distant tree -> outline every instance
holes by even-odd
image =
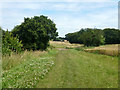
[[[120,31],[119,29],[113,29],[115,28],[109,29],[111,28],[107,28],[103,30],[103,31],[105,35],[105,43],[108,44],[120,44],[120,33],[119,35]]]
[[[57,37],[57,38],[52,41],[62,41],[67,40],[63,37]]]
[[[85,28],[87,29],[82,29],[78,32],[73,33],[69,33],[65,35],[67,40],[71,43],[77,43],[84,44],[86,46],[98,46],[102,44],[104,44],[104,42],[105,40],[103,31],[101,29],[97,29]]]
[[[93,35],[93,31],[92,33],[91,29],[87,28],[86,30],[85,28],[83,35],[82,33],[83,44],[86,46],[92,46],[92,41],[93,43],[92,39],[94,39],[91,37],[95,37]]]
[[[25,49],[32,50],[30,49],[35,50],[45,50],[47,48],[49,40],[51,39],[55,39],[58,35],[58,32],[56,32],[57,29],[55,23],[49,19],[48,18],[48,17],[42,15],[40,16],[35,16],[32,18],[24,18],[24,22],[20,25],[16,26],[12,31],[12,32],[14,36],[18,35],[20,39],[21,41],[22,39],[23,46]]]
[[[86,31],[83,33],[83,42],[85,46],[98,46],[104,44],[105,39],[104,36],[103,32],[99,29],[92,29],[88,28],[84,30]]]
[[[65,38],[71,43],[78,43],[82,44],[84,42],[81,40],[81,36],[80,32],[76,32],[74,33],[69,33],[65,35]]]

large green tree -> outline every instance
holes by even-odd
[[[32,18],[24,18],[24,22],[20,25],[16,26],[12,31],[12,32],[14,36],[17,35],[19,36],[20,40],[22,40],[23,46],[25,49],[31,50],[29,49],[36,50],[45,50],[47,48],[49,40],[51,39],[55,39],[58,35],[59,34],[55,31],[57,30],[56,25],[53,21],[48,18],[48,17],[42,15],[40,16],[35,16]]]

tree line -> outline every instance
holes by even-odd
[[[19,25],[15,26],[12,31],[8,31],[8,30],[6,31],[1,28],[0,29],[2,32],[2,53],[5,54],[10,54],[12,52],[17,52],[17,53],[23,50],[46,50],[49,45],[49,40],[55,39],[58,35],[57,28],[56,29],[56,24],[50,19],[46,16],[40,15],[42,16],[36,16],[29,18],[24,18],[24,22]]]
[[[94,29],[90,28],[81,29],[80,31],[72,33],[69,33],[65,35],[65,38],[61,37],[57,38],[58,34],[57,30],[56,25],[53,21],[46,16],[40,15],[42,16],[36,16],[29,18],[24,18],[24,22],[23,22],[19,25],[15,26],[11,31],[6,30],[8,31],[3,30],[0,26],[0,33],[2,30],[2,54],[4,55],[9,54],[9,55],[13,52],[19,53],[20,52],[24,50],[46,50],[49,45],[49,40],[60,41],[64,41],[65,39],[69,41],[71,43],[76,43],[83,44],[86,46],[97,46],[105,44],[116,44],[120,43],[120,31],[117,29],[112,28],[114,29],[107,28],[102,30],[103,29],[99,29],[95,28]]]
[[[119,29],[109,28],[102,29],[92,28],[84,28],[86,29],[81,29],[81,30],[77,32],[71,33],[66,34],[65,37],[70,43],[75,43],[84,44],[86,46],[97,46],[105,44],[120,44],[120,31]]]

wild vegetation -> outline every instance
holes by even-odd
[[[2,42],[2,54],[4,55],[9,54],[10,55],[12,51],[17,52],[17,53],[21,52],[21,47],[23,46],[21,42],[23,41],[18,41],[20,40],[16,37],[13,37],[11,34],[11,32],[5,31],[7,32],[3,31]]]

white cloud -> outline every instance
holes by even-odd
[[[24,17],[30,17],[43,14],[48,16],[56,23],[60,36],[64,36],[67,33],[77,31],[81,29],[79,28],[85,28],[89,27],[90,28],[94,28],[95,26],[98,28],[112,27],[116,27],[117,28],[117,7],[117,3],[110,2],[108,3],[99,2],[83,3],[81,2],[77,3],[73,2],[75,3],[34,3],[25,2],[17,3],[11,3],[5,2],[7,3],[3,3],[2,10],[3,10],[2,12],[3,24],[2,24],[5,29],[11,29],[16,25],[22,23],[24,19]],[[110,0],[103,0],[106,1],[112,1]],[[59,13],[54,13],[57,11]],[[72,2],[72,0],[71,1],[68,2]],[[45,12],[42,12],[43,11]]]
[[[117,16],[118,14],[117,9],[115,10],[114,8],[112,9],[103,10],[103,12],[94,12],[88,13],[85,15],[84,16],[82,15],[76,17],[71,15],[67,15],[63,13],[64,14],[59,15],[55,16],[57,15],[51,15],[51,16],[54,20],[57,25],[60,36],[64,36],[65,34],[77,31],[81,29],[82,28],[94,28],[94,27],[103,29],[104,28],[115,28],[119,27],[117,25],[118,21],[117,18],[118,20]]]

